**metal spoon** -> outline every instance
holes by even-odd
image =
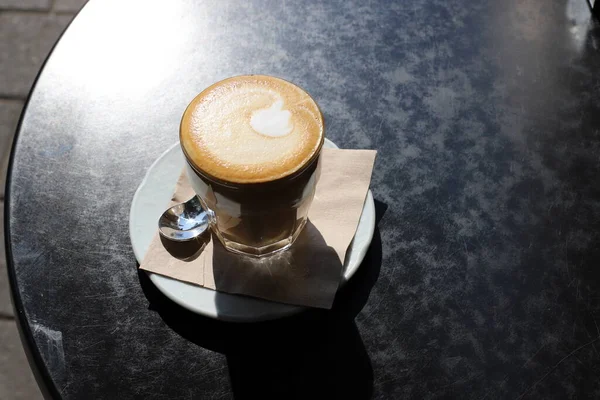
[[[209,229],[209,220],[208,215],[203,209],[197,196],[193,196],[190,200],[174,206],[166,210],[159,219],[158,224],[160,234],[167,239],[179,242],[189,241],[194,239],[201,235]]]

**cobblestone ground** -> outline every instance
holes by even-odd
[[[79,9],[85,4],[86,0],[0,0],[0,210],[4,209],[4,186],[10,148],[16,126],[23,104],[38,70],[55,42]],[[4,246],[3,223],[3,213],[0,213],[0,400],[34,400],[43,398],[31,372],[19,338],[9,293]]]

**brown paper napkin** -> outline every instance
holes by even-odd
[[[171,242],[160,237],[157,232],[141,265],[141,269],[215,290],[251,296],[284,303],[330,309],[342,276],[342,268],[348,247],[356,231],[370,182],[376,151],[370,150],[355,150],[323,149],[321,174],[314,199],[309,212],[309,221],[297,240],[289,250],[261,259],[237,255],[226,251],[215,237],[182,244]],[[186,176],[182,174],[177,184],[171,204],[181,203],[195,195],[188,183]]]

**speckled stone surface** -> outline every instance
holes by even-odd
[[[204,2],[140,2],[90,2],[75,20],[51,56],[30,99],[18,139],[7,199],[12,258],[9,268],[21,319],[37,364],[51,393],[66,399],[93,398],[193,399],[198,398],[554,399],[600,397],[600,275],[598,271],[600,226],[600,32],[583,1],[504,1],[428,0],[417,2],[360,1],[286,2],[271,0]],[[373,148],[379,151],[372,182],[379,221],[372,247],[356,277],[339,293],[332,311],[311,311],[289,319],[253,325],[229,325],[184,312],[159,294],[142,272],[139,276],[126,229],[130,200],[148,165],[177,138],[179,119],[190,98],[212,82],[239,73],[265,73],[283,77],[304,86],[322,107],[327,123],[327,136],[344,148]]]

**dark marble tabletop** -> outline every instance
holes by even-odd
[[[52,396],[68,399],[366,398],[389,399],[563,399],[600,398],[600,32],[583,0],[543,0],[306,1],[92,1],[77,17],[51,54],[32,92],[18,132],[8,186],[6,223],[10,278],[23,337],[43,385]],[[147,168],[177,137],[181,112],[197,92],[221,78],[244,73],[274,74],[302,85],[318,100],[327,121],[327,136],[344,148],[371,148],[379,151],[372,182],[379,222],[371,248],[356,277],[339,292],[332,311],[309,311],[292,318],[257,324],[222,323],[186,312],[162,296],[143,273],[138,273],[127,230],[130,201]]]

